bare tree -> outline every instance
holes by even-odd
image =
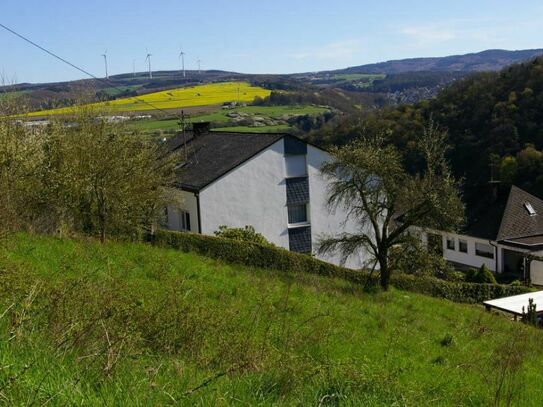
[[[320,253],[340,252],[344,260],[362,250],[369,252],[379,268],[381,287],[386,290],[389,286],[391,273],[389,265],[389,255],[392,247],[403,244],[409,244],[413,241],[408,232],[412,226],[431,227],[445,230],[452,229],[463,220],[463,208],[455,179],[451,176],[445,156],[446,148],[446,133],[441,130],[431,121],[425,128],[418,141],[419,149],[426,163],[425,169],[421,174],[411,175],[405,170],[400,152],[391,144],[386,142],[386,134],[382,132],[376,135],[364,135],[357,141],[333,152],[334,159],[323,166],[322,173],[330,180],[328,204],[332,209],[340,205],[348,210],[348,222],[353,222],[358,225],[357,233],[347,233],[327,238],[321,241],[318,249]]]

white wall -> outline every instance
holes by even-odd
[[[495,259],[496,255],[496,251],[495,246],[490,245],[488,240],[474,238],[468,236],[451,233],[445,233],[443,241],[444,257],[448,260],[473,267],[478,268],[485,264],[491,271],[496,272],[496,263]],[[494,259],[478,256],[475,253],[475,244],[476,242],[490,246],[494,253]],[[459,252],[459,239],[467,240],[468,246],[468,252],[466,253]],[[446,238],[448,237],[455,239],[455,250],[449,250],[446,246]],[[501,255],[501,250],[498,250],[498,254]]]
[[[181,209],[190,213],[191,232],[198,233],[198,219],[197,198],[193,193],[179,190],[177,192],[176,203],[168,206],[167,211],[167,228],[170,230],[175,230],[179,231],[179,210]]]
[[[535,285],[542,286],[543,286],[543,262],[538,260],[534,260],[530,262],[530,275],[531,283]],[[543,256],[543,251],[541,251],[533,253],[534,256],[539,256],[539,257]]]
[[[495,242],[491,242],[494,246],[491,245],[488,240],[474,238],[469,236],[452,233],[437,231],[421,232],[420,229],[413,227],[412,229],[421,233],[421,239],[424,245],[428,241],[427,234],[429,233],[441,235],[442,239],[443,257],[448,260],[471,267],[478,268],[485,264],[491,271],[496,272],[496,263],[495,259],[496,255]],[[491,246],[494,253],[494,259],[478,256],[475,254],[475,243],[477,242]],[[459,240],[461,239],[467,241],[468,247],[467,253],[459,252]],[[447,238],[449,237],[455,239],[455,250],[447,249]],[[501,247],[498,245],[498,260],[499,264],[503,264],[502,253]]]
[[[288,249],[289,243],[287,225],[288,218],[286,202],[285,164],[283,140],[279,140],[267,149],[211,184],[200,192],[200,209],[202,216],[202,233],[212,235],[222,224],[231,227],[243,227],[247,225],[252,225],[256,231],[263,234],[268,240],[277,245]]]
[[[233,227],[243,227],[251,224],[258,233],[262,233],[269,241],[281,247],[289,249],[288,222],[288,213],[286,201],[286,185],[287,167],[299,175],[303,175],[301,163],[307,162],[307,172],[309,183],[310,199],[308,216],[311,228],[313,252],[315,252],[320,239],[324,237],[336,236],[344,231],[355,232],[355,224],[351,222],[344,225],[346,218],[346,211],[340,208],[331,213],[326,204],[328,193],[327,189],[328,183],[321,175],[320,168],[325,161],[330,159],[330,154],[308,145],[307,160],[297,159],[293,165],[288,165],[284,152],[284,141],[280,140],[262,152],[209,185],[200,192],[201,233],[211,235],[222,225]],[[345,265],[352,268],[360,268],[367,261],[367,253],[362,253],[358,256],[353,256]],[[340,254],[333,255],[317,256],[322,260],[340,265]]]
[[[312,240],[314,253],[321,239],[338,235],[345,232],[350,233],[356,233],[357,223],[350,221],[346,223],[347,218],[347,213],[345,209],[340,207],[331,212],[327,206],[329,182],[322,177],[320,170],[323,164],[331,158],[329,154],[315,147],[308,145],[307,155],[310,197],[310,201]],[[352,268],[361,268],[368,259],[368,253],[360,252],[357,256],[353,256],[346,262],[345,266]],[[341,256],[338,254],[331,255],[317,256],[323,260],[336,264],[340,264]]]

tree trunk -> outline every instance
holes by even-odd
[[[388,267],[388,258],[387,253],[382,254],[384,255],[379,256],[379,259],[378,259],[380,267],[380,284],[382,289],[386,291],[389,289],[390,279],[390,270]]]
[[[106,234],[105,225],[102,225],[100,228],[100,241],[101,243],[105,243],[106,239]]]

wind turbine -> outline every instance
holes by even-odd
[[[135,60],[134,58],[132,62],[133,73],[133,77],[137,76],[136,75]]]
[[[149,78],[152,78],[151,61],[151,58],[152,54],[148,53],[147,52],[146,61],[148,61]]]
[[[182,69],[183,77],[186,77],[185,67],[184,58],[185,53],[181,48],[179,55],[179,57],[181,60]]]
[[[108,73],[107,55],[107,48],[104,53],[102,55],[104,59],[105,67],[105,78],[107,79],[109,78]]]
[[[197,62],[198,68],[198,73],[201,74],[201,62],[202,62],[198,56]]]

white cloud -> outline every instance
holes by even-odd
[[[349,40],[340,41],[322,45],[322,46],[304,50],[290,54],[294,59],[301,60],[311,59],[330,60],[349,60],[361,53],[362,43],[360,39],[351,39]]]
[[[457,40],[467,41],[486,42],[495,40],[501,37],[496,22],[485,18],[486,19],[453,19],[430,23],[404,27],[399,30],[401,34],[408,37],[416,45],[421,47],[445,43]]]
[[[437,25],[431,24],[433,25],[426,25],[406,27],[400,30],[401,33],[409,37],[419,45],[426,45],[445,42],[456,39],[458,35],[454,30]]]

